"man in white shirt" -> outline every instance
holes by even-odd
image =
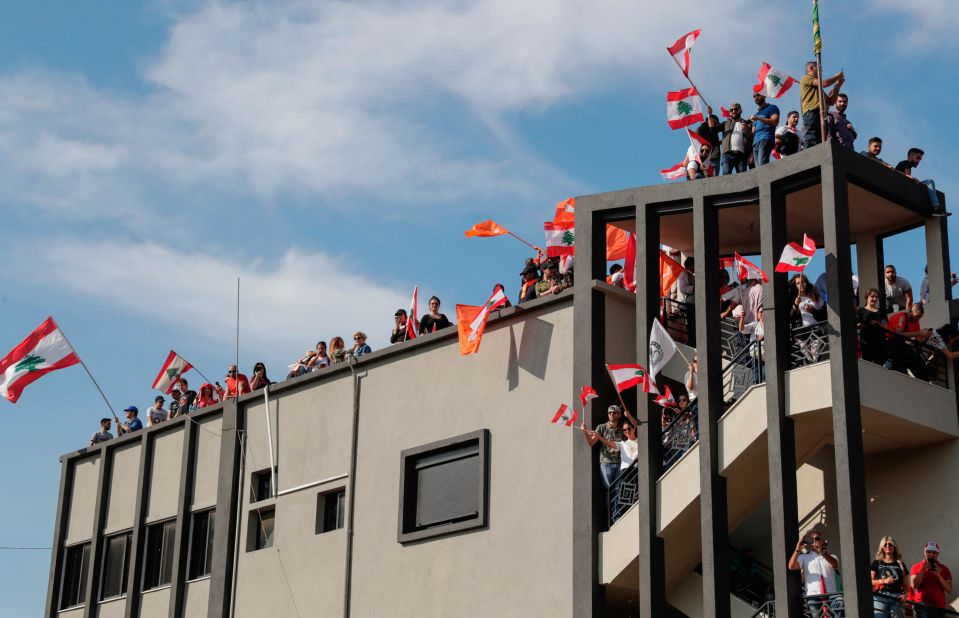
[[[884,272],[884,280],[886,300],[886,307],[887,312],[892,313],[898,311],[908,311],[913,303],[913,294],[911,284],[909,281],[902,277],[897,276],[897,271],[895,266],[890,264],[885,267]]]
[[[821,531],[815,529],[806,537],[800,537],[795,550],[791,556],[787,566],[791,570],[800,570],[804,579],[804,597],[814,597],[804,599],[812,616],[822,615],[822,606],[828,604],[834,611],[843,608],[842,597],[829,598],[820,596],[837,593],[837,580],[838,558],[828,552],[828,542]]]

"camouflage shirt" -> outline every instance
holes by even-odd
[[[613,428],[608,422],[598,425],[595,432],[611,442],[617,442],[625,440],[625,435],[622,429]],[[607,464],[605,463],[621,464],[621,457],[619,449],[615,447],[611,448],[601,444],[600,449],[600,463]]]

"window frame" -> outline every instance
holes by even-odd
[[[132,528],[124,531],[113,533],[104,536],[102,540],[103,543],[100,573],[99,592],[99,602],[107,601],[117,599],[124,598],[128,595],[127,584],[129,573],[130,562],[132,553]],[[108,572],[109,546],[110,541],[120,537],[125,537],[125,543],[122,558],[123,563],[120,586],[120,593],[106,596],[105,592],[106,588],[106,580]]]
[[[315,534],[324,534],[345,528],[346,512],[346,488],[342,486],[317,494],[317,506]],[[328,527],[328,518],[331,504],[336,504],[335,508],[337,516],[333,527]]]
[[[171,518],[146,524],[146,539],[143,547],[141,592],[159,589],[170,586],[173,579],[173,563],[176,544],[176,518]],[[151,551],[151,542],[154,538],[155,531],[162,532],[160,551],[160,563],[157,567],[157,583],[151,585],[149,580],[152,574],[150,565]],[[162,581],[163,575],[163,558],[169,546],[171,574],[169,581]],[[165,531],[167,526],[172,526],[172,536],[170,544],[166,544],[167,535]]]
[[[266,468],[251,472],[250,478],[249,495],[249,504],[256,504],[272,498],[274,493],[274,488],[272,487],[273,479],[278,477],[278,467],[274,467],[271,475],[271,468]],[[258,485],[263,483],[265,479],[266,484],[269,488],[266,496],[258,496],[256,489]]]
[[[490,466],[490,432],[487,428],[401,451],[397,543],[405,544],[472,530],[488,528],[489,510]],[[418,527],[415,522],[417,503],[417,479],[416,464],[421,459],[463,447],[472,442],[476,442],[479,471],[477,513],[475,517],[458,521]]]
[[[87,580],[89,576],[90,564],[90,560],[92,552],[92,540],[82,541],[64,547],[63,562],[61,570],[60,586],[58,603],[59,611],[64,611],[86,606],[87,601],[86,596]],[[64,605],[64,599],[66,587],[65,584],[68,578],[67,570],[69,563],[69,553],[78,549],[81,553],[81,565],[79,574],[77,576],[77,594],[78,598],[76,602],[68,605]],[[85,549],[86,551],[86,559],[84,562],[83,555]]]
[[[195,581],[212,576],[212,559],[216,511],[215,506],[191,512],[186,577],[186,582]],[[207,517],[205,541],[203,545],[203,559],[205,563],[205,572],[197,575],[193,574],[196,545],[196,541],[197,517]]]
[[[275,545],[276,523],[276,508],[275,504],[250,509],[248,513],[247,534],[247,553],[259,551],[271,548]],[[272,518],[272,526],[271,531],[268,537],[269,543],[258,547],[258,542],[261,538],[263,530],[259,523],[264,513],[269,513]]]

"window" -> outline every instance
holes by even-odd
[[[253,503],[267,499],[272,497],[272,479],[270,469],[266,469],[251,473],[250,502]]]
[[[60,610],[85,604],[86,598],[86,589],[91,543],[85,543],[65,548],[65,552],[61,584]]]
[[[203,576],[210,575],[212,559],[215,516],[215,510],[211,509],[193,513],[190,539],[188,579],[192,580]]]
[[[248,546],[247,551],[253,551],[273,547],[274,537],[275,507],[267,507],[250,511],[248,523]]]
[[[317,502],[317,520],[316,533],[318,534],[340,529],[344,527],[345,504],[345,489],[340,489],[330,492],[319,494]]]
[[[175,535],[175,520],[170,520],[147,526],[147,534],[144,569],[144,581],[143,590],[148,590],[170,584],[172,577],[172,572]]]
[[[489,466],[488,459],[489,431],[485,429],[401,452],[401,487],[398,541],[403,543],[470,529],[485,527],[487,523]]]
[[[104,538],[104,552],[102,572],[101,594],[99,598],[104,599],[125,595],[127,591],[127,579],[129,571],[129,559],[131,551],[131,533],[127,532]]]

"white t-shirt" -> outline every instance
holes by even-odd
[[[798,556],[798,561],[800,565],[804,582],[806,595],[830,594],[837,592],[836,581],[836,571],[822,556],[813,552],[807,552]],[[830,554],[836,560],[838,565],[838,558]],[[825,590],[822,589],[825,582]]]
[[[157,424],[166,420],[168,412],[167,410],[159,410],[154,407],[150,407],[147,411],[148,418],[151,419],[153,424]]]
[[[616,442],[620,452],[621,460],[621,470],[624,470],[631,466],[638,454],[638,442],[633,440],[625,440],[625,441]]]
[[[730,138],[730,151],[745,153],[745,140],[743,134],[743,126],[741,122],[738,121],[734,123],[732,132]]]
[[[800,296],[799,310],[802,320],[802,325],[807,326],[818,323],[812,312],[820,308],[820,303],[807,296]]]

